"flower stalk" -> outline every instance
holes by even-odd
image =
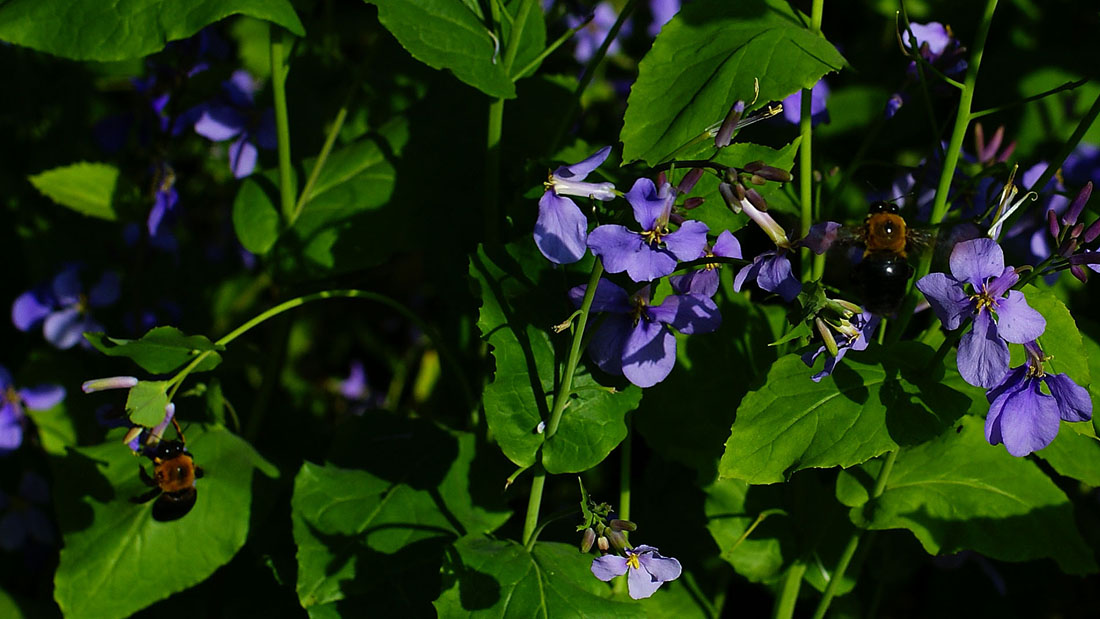
[[[277,138],[280,199],[284,221],[291,222],[295,215],[295,197],[293,188],[288,113],[285,87],[288,70],[283,40],[284,34],[281,28],[271,24],[270,29],[270,59]]]

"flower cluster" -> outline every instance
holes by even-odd
[[[955,37],[950,27],[938,22],[931,22],[926,24],[911,23],[908,29],[898,33],[898,39],[903,51],[912,59],[908,65],[906,83],[901,90],[891,95],[886,104],[885,115],[891,119],[908,100],[907,88],[919,80],[920,73],[917,67],[918,59],[929,64],[933,69],[950,78],[960,77],[965,72],[968,65],[965,56],[966,50]],[[924,73],[926,78],[929,70],[925,68]]]

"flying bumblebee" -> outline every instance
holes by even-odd
[[[932,238],[930,234],[907,225],[897,205],[889,202],[880,201],[872,204],[862,225],[843,228],[838,232],[837,241],[855,244],[864,247],[863,258],[853,269],[853,280],[862,298],[862,305],[866,310],[879,315],[892,314],[898,309],[906,293],[908,281],[914,270],[907,260],[909,253],[926,247]]]
[[[151,456],[154,466],[154,473],[151,477],[143,466],[139,466],[141,479],[152,490],[131,500],[136,503],[144,503],[156,498],[152,512],[153,518],[158,521],[171,521],[181,518],[191,510],[196,502],[197,492],[195,481],[203,476],[203,470],[195,465],[192,455],[188,452],[182,440],[161,441],[155,448]]]

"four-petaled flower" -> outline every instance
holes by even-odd
[[[968,383],[989,389],[1000,383],[1008,370],[1009,358],[1008,342],[1023,344],[1037,339],[1045,330],[1046,322],[1042,315],[1028,305],[1022,292],[1009,289],[1020,279],[1013,267],[1005,267],[1003,252],[996,242],[987,237],[958,243],[949,258],[951,275],[931,273],[916,283],[947,330],[957,329],[966,318],[973,317],[973,328],[961,337],[958,347],[958,365],[960,374]],[[967,284],[972,288],[968,293]]]
[[[557,264],[568,264],[578,261],[584,255],[586,248],[588,220],[577,205],[566,196],[570,195],[607,201],[616,198],[615,184],[608,182],[598,183],[584,182],[584,178],[601,165],[610,153],[611,147],[606,145],[588,158],[575,164],[559,167],[551,173],[545,183],[546,191],[540,199],[538,216],[534,230],[534,240],[540,251],[547,259]]]
[[[708,263],[703,267],[684,274],[670,277],[670,284],[678,294],[691,294],[709,297],[713,297],[717,292],[719,285],[719,263]],[[704,257],[709,258],[713,257],[742,258],[740,245],[737,240],[728,230],[724,230],[718,237],[714,245],[704,250]]]
[[[16,389],[11,375],[6,368],[0,365],[0,455],[6,455],[19,447],[22,443],[25,417],[24,408],[32,410],[47,410],[61,402],[65,396],[65,389],[59,385],[51,384],[44,384],[28,388]]]
[[[834,329],[841,337],[836,340],[836,354],[827,356],[823,370],[812,376],[813,382],[818,382],[826,376],[831,375],[835,368],[842,360],[848,350],[860,351],[866,349],[870,340],[882,317],[868,312],[853,316],[850,320],[844,320]],[[826,352],[827,347],[822,345],[816,350],[811,350],[802,354],[801,358],[808,367],[812,367],[817,357]]]
[[[609,224],[600,226],[591,232],[588,238],[588,247],[603,260],[604,268],[611,273],[626,272],[634,282],[651,281],[670,274],[674,271],[679,260],[689,261],[702,257],[704,253],[708,228],[702,221],[685,220],[676,231],[669,231],[669,221],[675,194],[668,183],[663,184],[659,190],[649,178],[639,178],[625,197],[633,208],[634,219],[643,227],[639,233],[620,225]]]
[[[632,383],[640,387],[650,387],[664,380],[674,367],[676,359],[676,339],[669,327],[685,334],[706,333],[716,330],[721,322],[721,316],[715,303],[708,297],[693,295],[669,295],[659,305],[650,306],[651,290],[647,285],[632,296],[620,287],[607,280],[599,280],[590,311],[609,313],[588,344],[588,353],[598,367],[610,374],[623,375]],[[581,285],[570,290],[569,297],[579,307],[587,286]]]
[[[42,286],[23,293],[13,302],[12,319],[14,324],[20,331],[27,331],[42,323],[45,338],[57,348],[67,349],[83,341],[83,332],[102,331],[103,327],[90,316],[89,309],[108,306],[118,299],[120,280],[117,273],[107,272],[86,295],[79,278],[79,266],[71,265],[62,270],[52,281],[49,287]]]
[[[991,406],[986,419],[985,432],[990,445],[1004,444],[1010,454],[1020,457],[1044,448],[1052,442],[1058,433],[1060,421],[1074,422],[1091,420],[1092,414],[1092,402],[1088,391],[1077,384],[1064,373],[1049,374],[1044,371],[1042,352],[1033,341],[1024,345],[1027,352],[1027,363],[1013,369],[993,388],[986,393]],[[1044,382],[1051,394],[1044,394],[1039,387]]]
[[[237,138],[229,147],[229,164],[235,177],[240,178],[248,176],[253,172],[258,156],[257,145],[268,150],[276,148],[274,115],[271,108],[259,113],[255,108],[253,97],[259,86],[246,70],[236,70],[228,81],[223,82],[224,100],[206,104],[200,108],[201,112],[194,126],[196,132],[206,138],[216,142]]]
[[[793,301],[801,291],[801,285],[793,273],[786,249],[780,248],[776,250],[765,251],[755,257],[752,263],[742,268],[734,278],[734,290],[740,292],[746,281],[755,281],[761,289],[778,294],[787,302]]]
[[[632,549],[625,549],[626,556],[607,555],[594,559],[591,566],[592,573],[599,579],[605,582],[627,573],[629,595],[634,599],[642,599],[650,597],[663,583],[677,579],[683,571],[678,560],[660,555],[657,548],[646,545],[640,545]]]

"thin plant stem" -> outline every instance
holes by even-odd
[[[797,561],[790,566],[785,573],[780,594],[773,609],[772,619],[792,619],[804,575],[807,569],[807,564],[801,561]]]
[[[799,238],[804,238],[808,233],[812,225],[814,217],[812,150],[812,89],[803,89],[801,100],[799,160],[800,205],[801,209]],[[813,0],[810,29],[813,34],[820,34],[824,0]],[[813,274],[812,254],[808,248],[802,248],[801,253],[801,278],[803,282],[809,281]],[[823,271],[824,262],[820,265]]]
[[[286,62],[283,38],[283,30],[275,25],[270,25],[270,60],[277,140],[280,200],[283,219],[287,222],[292,221],[295,209],[295,199],[292,184],[292,175],[289,125],[285,87],[288,70]]]
[[[299,196],[293,212],[286,227],[292,227],[306,205],[312,197],[311,193],[325,165],[340,131],[346,119],[348,109],[346,105],[341,107],[336,116],[308,179]]]
[[[623,520],[630,520],[631,509],[632,439],[633,435],[632,422],[632,414],[626,413],[625,422],[627,429],[627,435],[619,446],[620,452],[620,487],[618,509],[618,517]]]
[[[546,470],[539,461],[534,466],[533,477],[524,524],[523,541],[525,548],[530,550],[536,540],[536,532],[542,496],[545,486]]]
[[[1091,127],[1100,112],[1100,95],[1099,95],[1077,126],[1073,134],[1064,144],[1056,157],[1032,186],[1027,191],[1038,191],[1045,187],[1051,178],[1069,155],[1077,146],[1085,134]],[[1058,161],[1058,165],[1053,164]]]

